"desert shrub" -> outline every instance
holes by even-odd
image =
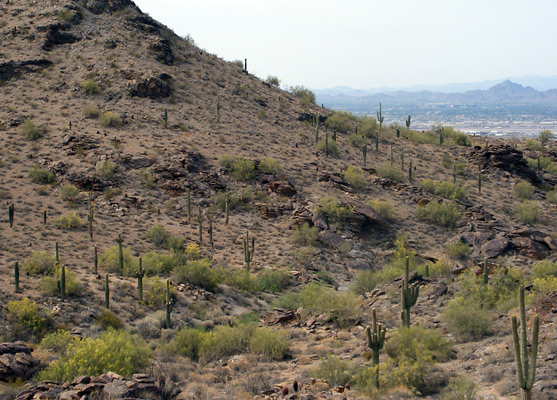
[[[54,256],[44,250],[42,251],[36,251],[32,252],[30,256],[25,259],[23,266],[25,271],[30,274],[33,275],[52,274],[54,271],[56,260]]]
[[[53,219],[54,224],[60,229],[67,229],[71,230],[73,229],[77,229],[81,227],[82,223],[81,219],[77,213],[73,211]]]
[[[150,277],[143,280],[143,303],[148,307],[156,309],[160,309],[165,303],[166,299],[166,281],[157,277]],[[170,292],[171,296],[174,296],[176,290],[170,285]]]
[[[546,129],[541,131],[538,137],[541,143],[543,147],[554,135],[551,131]]]
[[[452,266],[446,258],[441,258],[434,262],[428,262],[427,264],[418,266],[417,271],[421,274],[425,276],[426,266],[428,270],[431,277],[444,276],[450,277],[452,274]]]
[[[104,179],[110,179],[114,177],[116,172],[117,167],[116,163],[110,160],[107,160],[101,163],[97,163],[96,168],[96,172]]]
[[[24,134],[25,138],[30,141],[35,141],[43,137],[47,130],[45,126],[38,126],[34,125],[30,119],[26,119],[19,127],[20,131]]]
[[[519,181],[521,182],[516,183],[513,188],[513,192],[518,198],[523,199],[531,199],[534,194],[534,187],[529,182],[523,181]]]
[[[421,184],[422,188],[428,192],[447,199],[464,199],[466,196],[466,192],[464,188],[451,182],[447,182],[437,181],[429,179],[424,179]]]
[[[265,271],[259,275],[258,279],[259,289],[263,291],[269,291],[274,293],[278,293],[282,291],[289,285],[290,281],[290,276],[286,270],[282,268],[272,268]]]
[[[253,324],[240,324],[242,325],[232,326],[219,325],[211,332],[209,332],[205,338],[201,356],[209,360],[213,360],[237,354],[240,354],[248,351],[250,339],[257,327]]]
[[[533,139],[526,139],[524,142],[524,144],[525,148],[536,151],[543,151],[543,147],[542,144],[537,141]]]
[[[52,380],[58,382],[66,382],[82,375],[99,375],[110,371],[125,376],[129,376],[149,366],[151,352],[148,345],[140,336],[131,334],[123,330],[117,330],[109,329],[97,339],[87,339],[71,344],[65,355],[51,364],[39,374],[39,380]]]
[[[514,209],[514,215],[515,219],[526,224],[532,225],[538,222],[541,215],[539,207],[537,202],[533,201],[523,201],[523,202],[515,204]]]
[[[149,229],[146,234],[146,238],[150,240],[158,247],[162,247],[165,243],[166,239],[170,233],[161,225],[160,224],[156,224]]]
[[[123,257],[123,271],[120,271],[119,260],[119,249],[118,245],[114,245],[104,251],[101,256],[99,262],[100,266],[110,272],[115,272],[119,273],[123,272],[124,275],[129,276],[134,276],[137,269],[137,260],[131,255],[131,251],[128,247],[123,247],[122,251]]]
[[[316,211],[318,213],[323,215],[327,217],[330,222],[335,223],[341,224],[348,218],[353,215],[353,210],[351,207],[341,204],[337,199],[330,197],[325,197],[320,200],[319,206]]]
[[[253,333],[250,338],[249,343],[250,352],[256,354],[260,355],[268,359],[275,360],[282,360],[285,356],[288,350],[290,343],[284,330],[273,330],[267,327],[258,327]]]
[[[271,86],[278,87],[276,88],[280,87],[280,81],[278,77],[274,76],[268,75],[266,79],[265,78],[265,83],[266,83]]]
[[[221,270],[215,271],[221,278],[222,282],[233,288],[246,292],[251,293],[258,291],[259,287],[258,281],[255,275],[244,269],[236,270],[237,269],[231,270],[219,269]]]
[[[234,162],[232,166],[232,174],[237,180],[242,181],[251,181],[254,177],[255,171],[255,167],[253,161],[249,159],[242,157],[238,157]]]
[[[382,217],[386,219],[390,219],[394,217],[394,213],[393,209],[392,204],[386,201],[376,200],[371,200],[367,203],[372,209]]]
[[[30,178],[33,183],[40,184],[46,184],[50,183],[55,182],[56,179],[54,174],[47,169],[41,168],[36,165],[31,168],[28,173]]]
[[[467,146],[467,147],[471,146],[471,141],[469,137],[466,133],[456,130],[452,127],[448,126],[439,127],[440,133],[444,136],[446,144],[452,144],[460,146]]]
[[[447,305],[443,313],[443,316],[447,323],[450,331],[459,340],[478,339],[488,334],[493,318],[490,312],[481,308],[480,304],[472,300],[469,300],[463,297],[454,297]]]
[[[386,367],[386,373],[391,373],[394,381],[407,386],[422,393],[429,389],[427,379],[427,375],[435,362],[447,360],[452,355],[452,346],[440,333],[420,326],[413,326],[409,328],[404,328],[391,335],[385,345],[385,352],[389,355],[390,359]]]
[[[53,272],[52,276],[46,276],[41,278],[39,286],[41,293],[50,296],[55,296],[59,295],[59,288],[58,283],[60,279],[60,267],[56,265]],[[65,273],[65,290],[67,296],[78,296],[82,294],[83,288],[76,275],[72,270],[66,268]]]
[[[557,189],[554,189],[554,190],[547,192],[546,199],[549,203],[556,204],[557,204]]]
[[[103,198],[108,201],[112,200],[113,198],[122,194],[122,189],[113,187],[108,187],[110,188],[107,188],[103,195]]]
[[[239,157],[226,153],[222,155],[221,155],[219,159],[219,163],[223,168],[230,169],[232,168],[234,163],[237,159]]]
[[[539,262],[538,262],[533,265],[531,275],[535,278],[543,278],[549,276],[557,277],[557,261],[544,260]]]
[[[118,330],[124,329],[125,326],[123,321],[111,310],[104,310],[99,317],[97,321],[101,328],[105,330],[111,329]]]
[[[192,260],[188,261],[183,265],[181,265],[174,270],[177,282],[185,282],[205,289],[211,291],[215,290],[217,288],[218,284],[222,282],[222,278],[211,266],[210,260],[206,259],[201,259],[197,260]]]
[[[458,204],[451,202],[443,202],[439,203],[435,201],[430,201],[429,203],[423,206],[419,205],[415,211],[415,215],[418,219],[423,220],[448,229],[450,230],[454,229],[461,216]]]
[[[97,106],[89,104],[85,104],[82,110],[82,112],[84,117],[90,119],[95,119],[99,118],[102,112]]]
[[[342,133],[346,133],[349,129],[349,124],[348,126],[346,115],[342,112],[335,112],[334,114],[328,117],[325,123],[329,129]]]
[[[318,251],[315,247],[310,245],[311,246],[307,246],[294,249],[291,254],[299,266],[306,267],[310,265],[312,261],[318,253]]]
[[[188,260],[197,260],[201,258],[199,246],[195,243],[191,243],[186,246],[186,247],[184,251],[184,255],[187,261]]]
[[[374,289],[379,282],[379,278],[376,271],[368,270],[360,270],[356,275],[352,283],[351,288],[352,291],[360,295],[363,295],[368,292]],[[398,276],[398,270],[397,273]]]
[[[348,139],[351,144],[355,147],[359,149],[361,149],[362,148],[365,143],[366,145],[367,140],[366,136],[360,133],[353,133],[349,135]]]
[[[222,191],[221,192],[217,192],[214,197],[214,201],[219,210],[225,211],[226,207],[226,192]],[[239,197],[238,194],[234,193],[229,193],[229,211],[233,210],[239,206],[241,202]]]
[[[25,297],[21,300],[15,300],[8,303],[6,317],[8,321],[11,325],[13,337],[17,340],[27,339],[31,335],[41,337],[48,325],[49,321],[48,316],[42,312],[41,312],[37,303]]]
[[[154,176],[147,170],[145,169],[141,169],[137,171],[141,184],[145,187],[149,189],[153,189],[156,185],[155,184],[155,180]]]
[[[342,327],[347,325],[357,314],[359,310],[359,304],[358,297],[352,293],[337,291],[316,283],[312,283],[304,286],[299,292],[290,292],[278,298],[275,304],[279,307],[293,310],[297,310],[300,306],[312,314],[324,314],[331,321]]]
[[[298,85],[289,88],[288,91],[290,93],[300,100],[303,106],[304,105],[315,104],[315,95],[312,91],[308,89],[303,86]]]
[[[116,113],[111,111],[106,111],[108,112],[103,112],[99,117],[99,122],[101,126],[106,127],[120,127],[123,123],[123,121],[121,117]]]
[[[389,163],[383,163],[376,166],[376,171],[379,176],[383,178],[391,179],[399,182],[403,182],[403,177],[401,169],[398,165],[394,166]]]
[[[315,245],[317,241],[318,234],[318,230],[316,226],[311,226],[306,221],[302,224],[292,230],[292,234],[291,236],[295,243],[302,245],[308,246]]]
[[[81,339],[73,335],[67,330],[58,330],[54,332],[47,335],[42,339],[40,343],[40,347],[44,349],[50,350],[61,356],[65,355],[68,348],[71,344]]]
[[[461,260],[467,258],[470,253],[471,253],[472,249],[471,245],[466,244],[459,240],[458,242],[445,244],[445,252],[451,259],[456,260]]]
[[[372,117],[364,117],[364,118],[358,125],[358,133],[364,135],[369,138],[375,136],[377,129],[377,121]]]
[[[87,79],[80,84],[81,89],[88,95],[98,94],[101,90],[97,83],[91,79]]]
[[[65,184],[60,190],[60,195],[62,199],[71,203],[75,203],[79,198],[80,190],[75,186],[71,184]]]
[[[539,158],[539,163],[538,165],[538,160],[537,158],[531,159],[527,159],[529,166],[533,169],[537,170],[539,165],[540,168],[548,173],[555,175],[557,174],[557,163],[554,162],[551,157],[547,157],[541,156]]]
[[[142,257],[142,265],[144,270],[147,275],[167,275],[176,268],[177,268],[180,263],[180,258],[175,252],[167,253],[149,252]]]
[[[261,160],[258,166],[258,169],[263,173],[276,174],[281,172],[282,171],[282,167],[280,163],[276,160],[274,158],[266,157]]]
[[[328,138],[328,140],[322,140],[317,143],[317,150],[321,152],[326,154],[328,150],[328,155],[338,155],[338,146],[336,141],[331,138]]]
[[[448,385],[443,390],[440,399],[443,400],[474,400],[478,399],[477,395],[478,387],[477,383],[469,377],[462,376],[450,378]]]
[[[335,280],[327,270],[321,270],[316,273],[316,275],[320,282],[327,285],[335,286]]]
[[[353,166],[349,166],[344,172],[343,176],[345,181],[351,186],[356,189],[361,189],[366,188],[367,184],[363,171],[359,168]]]
[[[343,386],[352,381],[356,367],[354,363],[348,360],[343,360],[336,356],[331,354],[322,359],[319,363],[316,369],[312,371],[311,375],[324,380],[331,386]]]
[[[177,354],[191,359],[194,361],[198,361],[202,353],[203,345],[206,335],[204,331],[198,329],[194,329],[186,327],[178,331],[174,338],[167,347],[167,351],[171,354]]]
[[[550,292],[557,290],[557,277],[553,276],[548,276],[544,278],[536,278],[532,281],[533,287],[532,295],[533,301],[537,301],[537,300],[545,295]]]

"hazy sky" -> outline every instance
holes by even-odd
[[[344,85],[360,88],[372,88],[384,86],[401,87],[419,84],[432,85],[456,82],[471,82],[525,75],[555,75],[557,71],[557,0],[335,0],[134,0],[140,8],[175,31],[179,36],[191,35],[198,46],[227,60],[248,59],[248,70],[259,77],[276,76],[286,85],[300,84],[315,89]]]

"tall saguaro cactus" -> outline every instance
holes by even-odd
[[[55,243],[55,256],[56,264],[60,265],[59,248],[59,244],[57,240]]]
[[[372,352],[372,364],[374,375],[374,386],[379,388],[379,352],[383,347],[385,342],[386,328],[381,324],[377,323],[375,307],[372,310],[372,327],[367,326],[365,330],[366,339],[367,345]]]
[[[118,259],[120,272],[123,273],[124,267],[124,261],[122,243],[123,245],[123,240],[121,234],[119,234],[116,240],[116,241],[118,244]]]
[[[108,310],[109,308],[110,302],[110,298],[109,279],[109,275],[107,272],[105,275],[105,288],[104,286],[105,292],[105,306]]]
[[[14,265],[14,282],[15,292],[18,293],[19,291],[19,280],[20,276],[19,271],[19,263],[16,261]]]
[[[136,271],[137,282],[138,298],[140,303],[144,302],[143,301],[143,277],[145,276],[145,272],[142,266],[142,258],[140,255],[139,260],[139,264],[137,272]]]
[[[87,217],[89,226],[89,231],[90,239],[93,240],[93,226],[94,214],[92,206],[91,197],[89,194],[88,209],[88,213]]]
[[[481,167],[481,163],[478,163],[478,192],[481,193],[482,187],[482,182]]]
[[[409,170],[408,172],[409,182],[412,183],[412,161],[410,161],[409,164]]]
[[[65,266],[63,265],[61,265],[60,270],[60,293],[62,300],[65,300],[66,298],[66,275]]]
[[[168,125],[168,112],[167,108],[164,108],[163,119],[164,124],[164,128],[166,129]]]
[[[14,216],[15,211],[15,207],[13,202],[11,202],[8,207],[9,209],[9,224],[10,228],[13,228]]]
[[[405,274],[401,292],[401,313],[402,327],[410,327],[410,310],[416,303],[419,293],[419,287],[416,285],[409,286],[409,257],[406,257]]]
[[[405,122],[407,129],[408,130],[409,130],[411,122],[411,115],[408,115],[408,117]]]
[[[367,162],[367,143],[363,145],[362,149],[363,155],[363,159],[364,169],[366,168]]]
[[[225,225],[228,225],[229,221],[230,202],[230,193],[227,191],[225,195]]]
[[[320,123],[319,118],[319,113],[316,113],[315,120],[316,118],[315,125],[315,139],[317,145],[319,138],[319,127]]]
[[[169,329],[171,328],[171,314],[173,307],[173,302],[171,297],[170,288],[170,281],[168,280],[167,279],[166,284],[165,302],[166,312],[166,328]]]
[[[538,349],[539,319],[538,315],[534,315],[533,333],[531,351],[530,356],[528,353],[526,318],[524,295],[524,286],[521,286],[519,290],[520,320],[520,333],[518,329],[516,316],[512,316],[511,323],[518,384],[521,389],[523,400],[532,400],[531,392],[535,379],[536,361]]]
[[[98,250],[96,244],[94,247],[94,274],[96,275],[98,272]]]
[[[483,284],[486,285],[488,284],[489,278],[489,272],[488,259],[486,256],[484,260],[483,273]]]
[[[220,96],[217,96],[217,103],[216,107],[217,113],[217,123],[220,123],[220,113],[221,107],[220,100]]]
[[[201,208],[202,207],[198,206],[198,213],[197,220],[198,224],[199,242],[201,245],[203,237],[202,226],[202,215]]]
[[[251,239],[251,250],[250,248],[250,244],[249,231],[246,231],[246,235],[243,241],[244,249],[244,258],[246,266],[246,269],[249,273],[250,267],[250,265],[253,259],[255,238],[253,236]]]
[[[377,120],[379,123],[380,127],[379,131],[381,134],[382,130],[382,124],[384,120],[384,118],[382,114],[382,106],[380,102],[380,108],[378,112],[377,110]]]

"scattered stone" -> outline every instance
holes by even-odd
[[[40,364],[39,360],[31,355],[32,349],[22,342],[14,342],[12,343],[0,343],[0,380],[5,381],[12,381],[17,379],[21,379],[25,380],[31,377],[37,370]]]
[[[139,79],[133,80],[129,86],[128,91],[131,96],[146,98],[157,99],[171,96],[170,95],[172,90],[171,86],[168,81],[163,79],[159,76],[153,76],[149,78]]]

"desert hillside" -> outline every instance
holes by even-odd
[[[425,132],[413,130],[411,118],[396,125],[383,124],[379,103],[367,119],[315,105],[310,91],[301,86],[282,91],[276,77],[258,78],[245,69],[245,60],[229,62],[198,48],[191,37],[182,38],[141,11],[129,0],[52,1],[4,0],[0,4],[0,197],[3,209],[0,224],[0,399],[112,399],[116,398],[183,399],[388,399],[411,398],[454,399],[515,399],[522,395],[517,377],[510,318],[516,315],[521,328],[526,322],[529,351],[523,346],[523,356],[538,350],[534,379],[524,383],[533,399],[557,399],[557,330],[554,323],[557,310],[557,145],[551,135],[542,132],[539,139],[508,140],[471,137],[441,124]],[[524,316],[520,313],[519,288],[525,287]],[[377,327],[377,334],[366,341],[366,326]],[[534,332],[539,332],[539,344],[532,346]],[[401,309],[401,291],[407,306]],[[379,324],[372,323],[372,308]]]

